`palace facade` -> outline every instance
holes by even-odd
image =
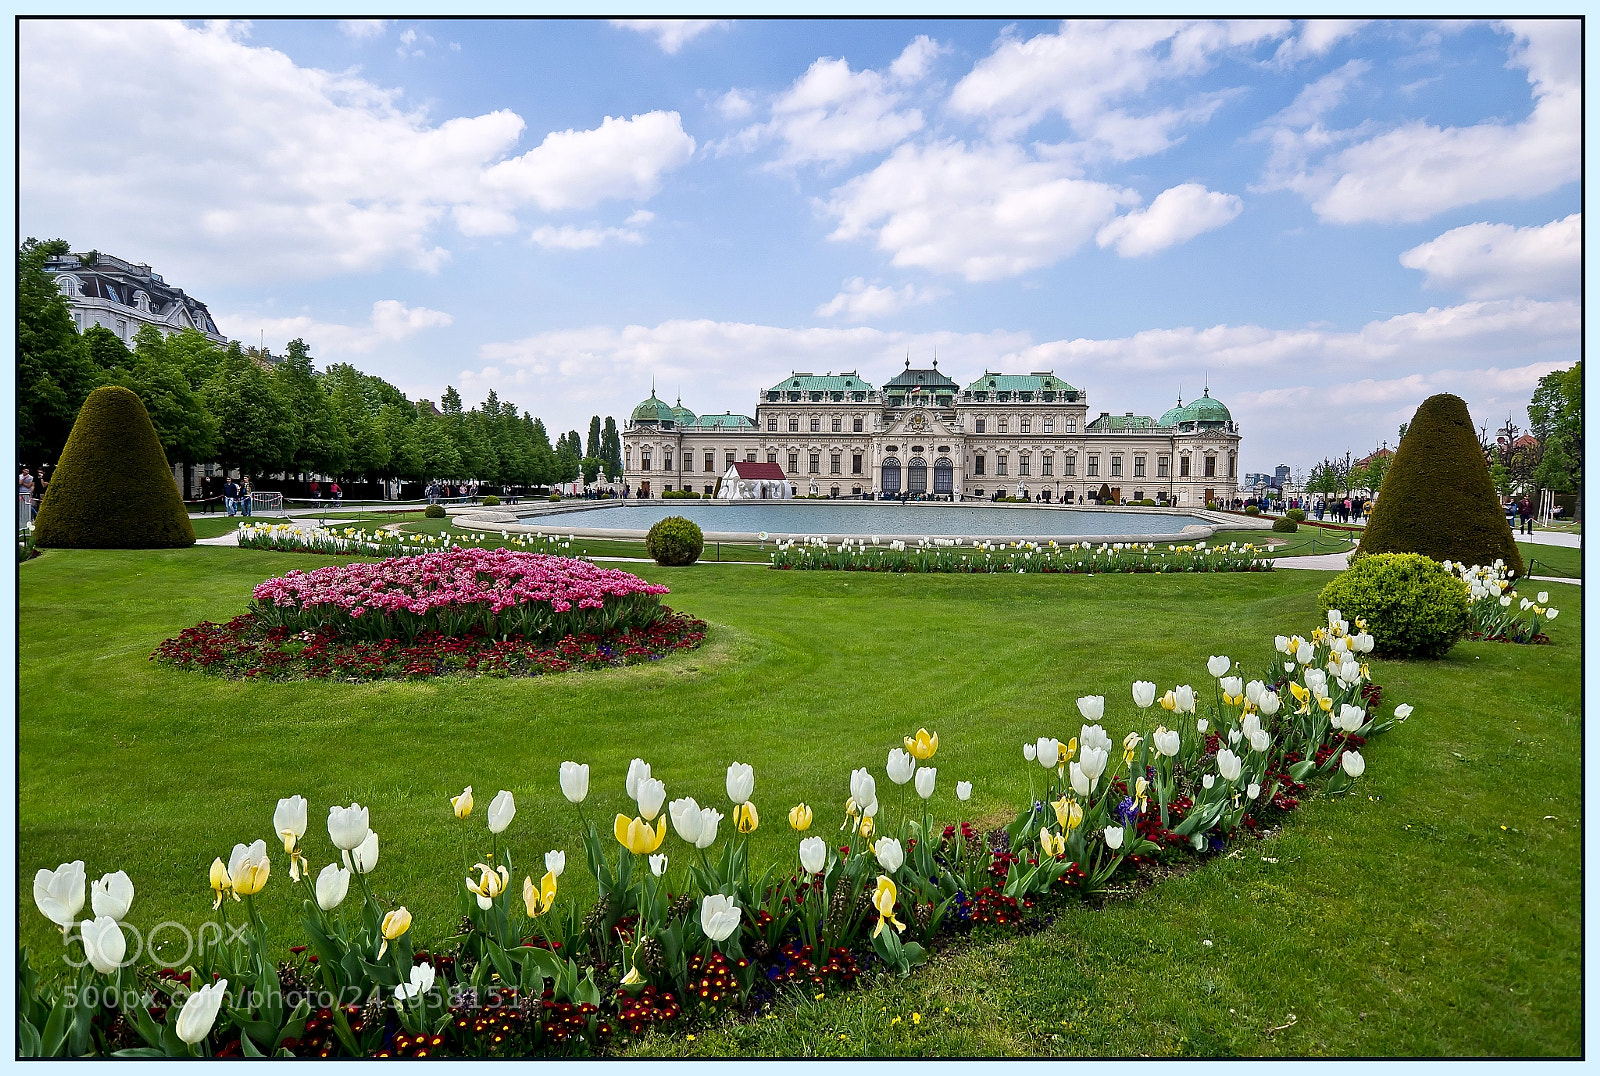
[[[229,343],[212,320],[206,305],[167,282],[146,263],[134,263],[95,251],[56,255],[48,258],[44,268],[53,275],[69,306],[76,326],[81,333],[97,325],[114,332],[123,343],[131,347],[136,333],[142,325],[153,325],[169,336],[185,329],[195,329],[219,346]]]
[[[878,388],[853,371],[836,374],[793,373],[761,393],[753,415],[699,415],[651,396],[634,409],[623,430],[624,482],[641,497],[681,490],[712,494],[718,478],[737,460],[780,464],[798,496],[939,496],[958,500],[1020,495],[1064,503],[1153,500],[1160,504],[1197,507],[1234,498],[1241,435],[1226,405],[1208,395],[1173,407],[1157,419],[1132,413],[1091,412],[1086,392],[1048,371],[1025,374],[985,373],[963,387],[933,366],[914,370],[907,361],[905,369]]]

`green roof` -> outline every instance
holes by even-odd
[[[1087,424],[1086,430],[1098,432],[1131,429],[1148,429],[1155,425],[1154,420],[1150,416],[1132,415],[1102,415]]]
[[[975,392],[1005,391],[1016,392],[1068,391],[1074,388],[1051,372],[1038,373],[1023,375],[1014,375],[991,373],[986,373],[967,386],[966,391]]]
[[[935,368],[921,369],[914,369],[909,366],[884,385],[885,390],[903,389],[908,390],[921,387],[929,391],[947,390],[953,392],[959,388],[957,383]]]
[[[676,421],[672,408],[663,401],[657,398],[652,391],[652,395],[633,409],[631,416],[632,421],[637,422],[660,424],[672,423]]]
[[[1232,421],[1231,412],[1222,402],[1209,396],[1208,387],[1200,398],[1193,400],[1187,405],[1183,405],[1180,398],[1179,405],[1164,412],[1157,423],[1163,427],[1176,427],[1185,424],[1224,424]]]
[[[802,391],[871,391],[874,387],[853,371],[834,375],[815,375],[808,373],[793,373],[786,379],[770,387],[767,392]]]
[[[688,409],[683,407],[680,398],[677,403],[671,410],[674,421],[680,426],[694,425],[696,418],[694,413]]]
[[[729,428],[742,429],[755,427],[755,422],[747,416],[729,413],[722,415],[702,415],[687,425],[697,428]]]

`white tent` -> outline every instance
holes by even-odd
[[[739,462],[730,466],[722,478],[717,498],[727,500],[787,499],[791,497],[791,486],[780,465],[749,462]]]

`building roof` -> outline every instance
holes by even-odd
[[[681,405],[681,396],[677,401],[676,405],[671,409],[674,421],[680,426],[694,425],[696,418],[694,413]]]
[[[976,392],[1003,391],[1024,392],[1071,391],[1074,387],[1047,371],[1020,375],[1013,375],[987,372],[967,386],[966,391]]]
[[[747,480],[758,480],[781,481],[785,480],[786,476],[781,466],[775,463],[768,463],[740,461],[733,465],[735,471],[740,479]]]
[[[874,387],[853,371],[838,374],[816,375],[809,373],[792,373],[789,377],[770,387],[767,392],[801,391],[871,391]]]
[[[633,422],[666,425],[675,423],[676,419],[672,408],[663,401],[657,398],[652,388],[651,396],[633,409],[631,416]]]
[[[702,415],[686,424],[695,428],[754,428],[756,424],[753,419],[743,415],[736,415],[729,412],[723,415]]]
[[[920,388],[930,391],[941,389],[947,389],[953,392],[959,388],[959,384],[938,370],[936,364],[930,368],[911,368],[907,359],[906,368],[883,386],[886,391],[897,389],[913,390]]]
[[[1086,430],[1095,432],[1116,431],[1127,429],[1148,429],[1156,424],[1150,416],[1129,414],[1119,415],[1103,414],[1086,425]]]
[[[218,330],[205,304],[167,282],[146,263],[133,263],[96,251],[52,255],[46,260],[45,270],[58,276],[71,276],[78,284],[76,294],[69,295],[69,302],[76,299],[99,299],[138,310],[136,299],[142,293],[146,299],[146,309],[133,316],[181,327],[175,316],[180,306],[187,315],[188,321],[204,334],[220,342],[227,340]]]
[[[1232,422],[1231,412],[1221,401],[1209,396],[1208,387],[1200,398],[1193,400],[1187,405],[1182,404],[1180,396],[1178,405],[1163,413],[1156,424],[1162,427],[1180,427],[1189,423],[1209,428],[1220,426]]]

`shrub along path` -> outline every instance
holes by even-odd
[[[1003,822],[1030,794],[1022,740],[1077,731],[1076,696],[1103,692],[1114,739],[1132,728],[1131,680],[1204,685],[1209,653],[1264,663],[1274,634],[1308,631],[1319,622],[1317,572],[1225,576],[912,576],[637,568],[674,589],[667,603],[713,623],[704,649],[649,666],[531,680],[261,684],[229,682],[163,668],[147,654],[183,627],[241,612],[254,582],[307,564],[305,556],[206,547],[151,552],[53,551],[20,567],[18,848],[21,875],[82,857],[91,878],[125,868],[139,890],[130,921],[144,929],[166,918],[194,925],[212,916],[206,866],[238,841],[268,838],[274,873],[260,904],[276,940],[301,942],[271,828],[276,798],[301,792],[313,803],[305,846],[315,869],[333,857],[322,822],[330,802],[369,804],[383,850],[373,881],[382,897],[410,907],[419,944],[432,945],[452,931],[463,866],[488,849],[481,809],[463,824],[450,815],[448,798],[470,782],[483,805],[502,787],[515,792],[519,812],[505,836],[524,870],[550,847],[569,851],[559,901],[592,901],[572,811],[557,791],[556,766],[567,757],[592,765],[591,811],[619,810],[628,759],[645,755],[672,795],[724,806],[723,770],[733,759],[754,764],[763,825],[752,837],[756,862],[791,862],[796,843],[783,814],[800,799],[816,807],[815,833],[835,838],[851,766],[882,768],[887,749],[921,724],[939,731],[937,811],[955,816],[954,781],[976,786],[960,817]],[[1074,909],[1031,938],[980,939],[899,983],[785,1006],[750,1023],[646,1041],[639,1053],[780,1054],[1576,1054],[1581,1045],[1580,616],[1552,624],[1553,646],[1460,643],[1442,663],[1374,663],[1387,703],[1413,702],[1411,722],[1375,742],[1355,795],[1307,803],[1282,831],[1101,910]],[[18,896],[22,943],[52,957],[61,943],[23,889]]]

